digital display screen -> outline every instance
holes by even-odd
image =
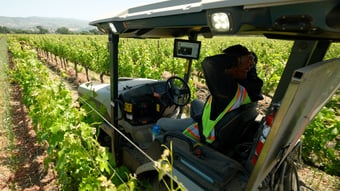
[[[174,57],[188,58],[191,59],[197,59],[199,58],[201,42],[199,41],[194,41],[178,39],[175,39],[174,48]]]

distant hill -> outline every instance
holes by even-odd
[[[54,31],[59,28],[64,27],[68,28],[71,31],[87,31],[95,28],[95,27],[88,25],[89,21],[83,20],[71,19],[65,18],[61,18],[39,17],[8,17],[0,16],[0,26],[11,28],[26,30],[35,30],[37,26],[41,26],[46,29],[50,31]]]

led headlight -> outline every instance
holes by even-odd
[[[114,24],[113,23],[109,23],[109,26],[112,33],[116,34],[117,32],[117,30]]]
[[[227,32],[231,30],[231,23],[230,18],[228,14],[223,12],[219,12],[217,13],[212,13],[210,18],[211,20],[211,24],[214,31],[221,32]]]

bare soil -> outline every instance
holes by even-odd
[[[8,79],[3,78],[0,82],[0,86],[9,88],[0,88],[0,94],[3,95],[8,95],[8,97],[2,96],[0,102],[1,107],[0,112],[1,125],[0,126],[0,191],[15,190],[33,191],[44,190],[60,190],[57,181],[57,174],[52,169],[53,164],[44,164],[44,160],[47,156],[46,149],[46,144],[38,142],[37,137],[30,119],[28,115],[28,111],[22,101],[22,97],[21,90],[17,84],[8,83]],[[0,67],[1,76],[4,75],[3,67]],[[10,116],[5,115],[9,112]],[[11,58],[10,54],[8,57]]]
[[[44,166],[44,160],[47,156],[46,149],[46,145],[42,143],[38,143],[37,138],[30,119],[26,108],[22,102],[21,91],[17,85],[12,84],[10,90],[10,104],[11,108],[14,139],[13,144],[14,148],[10,151],[6,149],[6,144],[1,144],[1,168],[0,187],[1,190],[23,190],[27,191],[50,190],[59,190],[57,183],[57,174],[48,166]]]
[[[13,138],[11,141],[11,134],[0,124],[0,191],[15,190],[35,191],[46,190],[60,190],[57,180],[57,174],[53,170],[53,164],[45,165],[43,161],[47,157],[46,150],[46,144],[38,142],[37,138],[26,108],[22,102],[21,91],[19,87],[15,84],[10,84],[10,103],[11,121],[13,133]],[[301,165],[302,166],[299,172],[300,179],[315,190],[324,190],[331,191],[340,190],[340,178],[328,175],[326,173],[310,167]],[[65,79],[70,89],[74,91],[79,84],[86,81],[86,77],[84,73],[79,73],[77,79],[75,79],[74,71],[71,66],[70,68],[66,70],[68,75]],[[54,63],[49,62],[45,57],[41,59],[49,63],[52,69],[57,72],[61,69]],[[261,103],[264,105],[269,104],[270,100],[271,99],[267,98]],[[0,115],[2,116],[4,109],[2,106],[0,100]],[[201,92],[207,92],[204,88],[198,91]],[[76,100],[76,93],[74,93],[74,97]],[[1,91],[0,95],[4,95]]]

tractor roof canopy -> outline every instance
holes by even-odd
[[[340,41],[340,3],[336,0],[223,0],[189,0],[185,1],[175,0],[149,4],[128,9],[118,14],[94,21],[89,24],[97,26],[99,30],[106,33],[113,32],[121,37],[148,38],[158,38],[187,36],[193,33],[202,35],[205,37],[211,37],[217,35],[264,35],[271,38],[296,39],[326,39]]]

